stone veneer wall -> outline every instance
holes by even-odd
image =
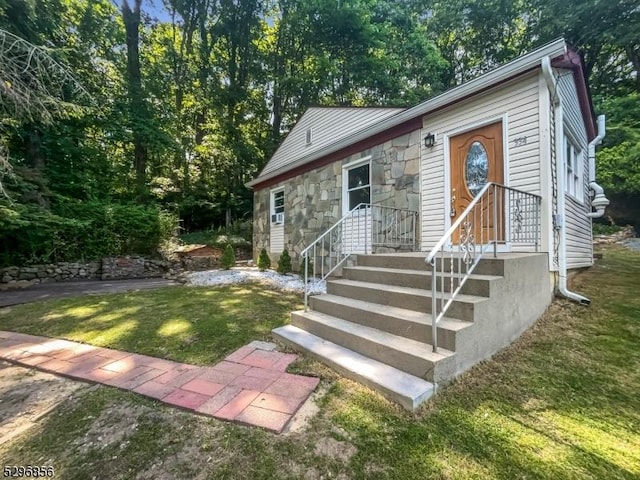
[[[421,131],[416,130],[342,159],[331,164],[320,167],[266,188],[254,192],[254,260],[257,260],[260,250],[265,247],[269,252],[270,206],[270,190],[284,186],[285,202],[285,247],[288,248],[296,264],[302,250],[342,217],[342,166],[360,158],[371,156],[372,203],[393,207],[420,211],[420,181],[419,177],[420,159]],[[277,261],[277,255],[270,254],[274,267]]]

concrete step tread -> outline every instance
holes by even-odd
[[[331,294],[325,294],[315,297],[315,300],[325,301],[340,305],[352,307],[363,311],[367,311],[379,313],[382,311],[386,316],[430,326],[432,317],[430,313],[422,312],[390,306],[377,304],[377,303],[354,299]],[[454,331],[458,331],[473,325],[473,322],[447,317],[443,317],[438,324],[438,328]]]
[[[367,266],[351,266],[349,267],[344,267],[343,270],[354,270],[368,272],[381,272],[379,271],[394,273],[398,273],[414,275],[418,275],[426,277],[431,277],[431,270],[424,271],[422,270],[413,270],[398,268],[377,267]],[[474,279],[491,281],[492,280],[497,280],[503,278],[502,276],[494,275],[471,274],[469,278]],[[446,278],[451,276],[451,272],[444,272],[443,274]]]
[[[434,384],[385,364],[323,339],[308,332],[292,325],[287,325],[273,330],[274,335],[283,339],[322,359],[330,365],[336,367],[350,377],[381,391],[389,398],[412,410],[434,394]]]
[[[356,323],[351,322],[323,313],[312,310],[302,311],[293,312],[292,315],[296,315],[303,316],[312,321],[323,324],[329,327],[342,332],[346,335],[352,335],[363,339],[413,356],[435,364],[437,362],[455,354],[455,352],[442,348],[438,348],[438,353],[432,352],[432,345],[407,338]]]
[[[357,280],[341,279],[335,279],[328,282],[333,284],[366,288],[377,290],[382,290],[398,294],[403,294],[416,295],[426,297],[431,297],[431,289],[422,289],[367,282]],[[488,298],[473,295],[463,294],[458,294],[455,299],[460,302],[471,303],[478,303],[488,300]],[[437,296],[437,297],[447,299],[451,298],[451,294],[445,291],[443,296],[439,290]]]

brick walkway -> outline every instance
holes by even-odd
[[[4,331],[0,331],[0,359],[79,380],[94,382],[133,391],[171,405],[221,419],[264,428],[280,434],[295,413],[317,386],[320,379],[285,373],[287,366],[296,359],[296,355],[270,351],[270,343],[254,342],[237,350],[213,367],[202,367],[68,341]]]

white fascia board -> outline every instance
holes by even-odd
[[[496,68],[464,84],[444,92],[428,100],[357,132],[339,141],[313,153],[303,157],[296,161],[266,175],[255,179],[245,184],[249,188],[301,166],[347,147],[412,119],[448,105],[457,99],[466,97],[539,66],[543,58],[553,59],[565,54],[568,46],[562,37],[512,61],[502,66]]]

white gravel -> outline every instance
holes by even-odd
[[[228,270],[211,270],[191,273],[187,275],[187,284],[198,286],[210,286],[236,284],[252,282],[262,283],[277,289],[287,291],[304,292],[304,281],[296,274],[281,275],[274,271],[269,270],[261,273],[256,267],[238,267]],[[326,293],[326,282],[313,279],[309,281],[308,292],[313,295]]]

